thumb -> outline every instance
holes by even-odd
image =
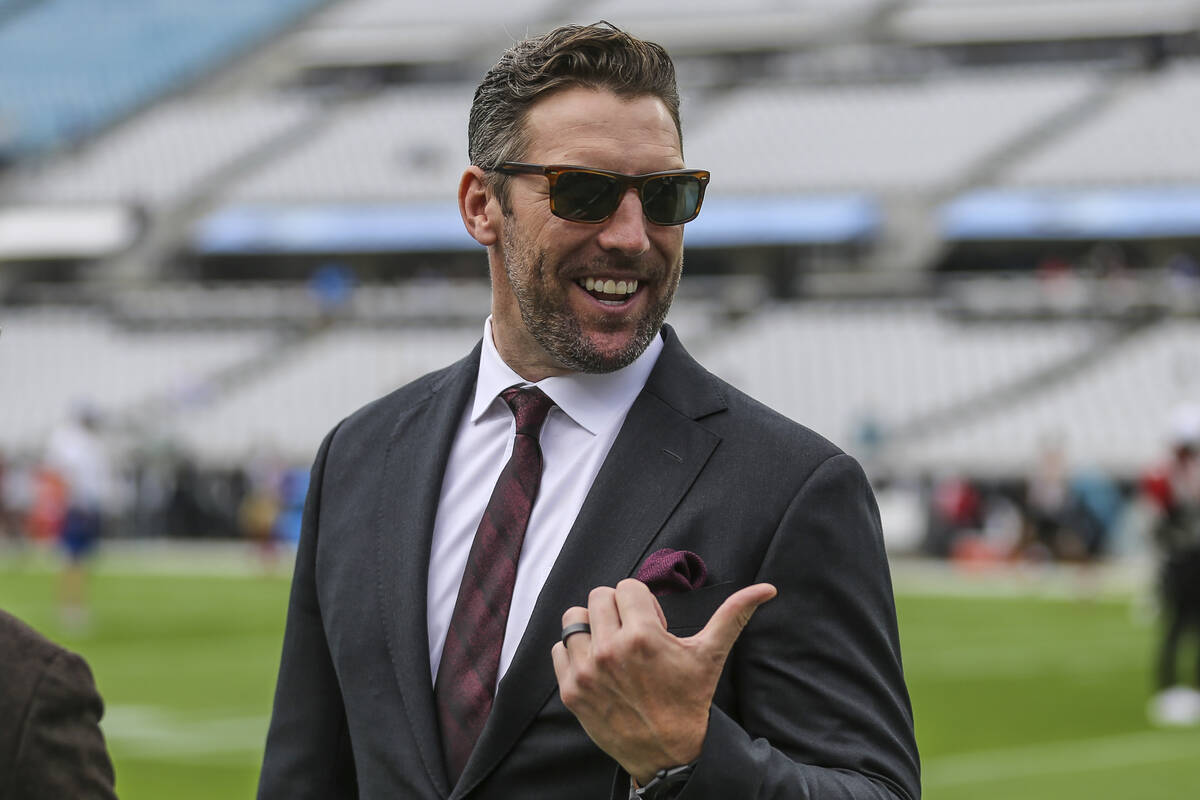
[[[723,658],[730,650],[758,607],[776,596],[777,590],[773,585],[766,583],[758,583],[744,588],[729,596],[714,613],[706,625],[695,637],[701,641],[704,647],[718,654]]]

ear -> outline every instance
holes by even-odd
[[[467,231],[476,241],[485,246],[490,246],[496,243],[499,238],[501,213],[498,200],[487,190],[483,170],[473,164],[464,173],[460,181],[458,196],[460,212]]]

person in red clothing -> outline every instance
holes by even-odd
[[[1177,665],[1181,642],[1189,629],[1200,637],[1200,406],[1187,406],[1176,410],[1172,426],[1172,452],[1168,461],[1147,474],[1142,483],[1142,491],[1157,511],[1154,539],[1163,556],[1160,583],[1164,617],[1164,629],[1157,662],[1157,680],[1159,692],[1152,705],[1152,714],[1159,722],[1167,724],[1200,724],[1200,658],[1196,666],[1195,688],[1178,682]]]

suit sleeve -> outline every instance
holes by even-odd
[[[74,653],[61,651],[48,660],[31,699],[13,777],[14,796],[31,798],[52,797],[115,800],[114,786],[115,776],[99,724],[103,711],[103,705],[86,662]]]
[[[701,759],[679,800],[734,797],[757,800],[867,800],[916,800],[920,795],[919,765],[910,704],[903,677],[893,596],[877,507],[865,476],[854,458],[838,454],[823,462],[800,488],[780,522],[757,577],[778,587],[778,597],[758,609],[730,655],[735,704],[727,713],[713,706]]]
[[[356,798],[357,787],[342,696],[327,644],[316,588],[316,558],[322,487],[325,465],[336,429],[324,440],[314,463],[304,511],[290,598],[279,674],[258,791],[259,800],[285,800]]]

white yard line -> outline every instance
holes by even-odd
[[[264,745],[268,721],[266,716],[236,716],[202,719],[196,719],[176,710],[153,706],[127,705],[112,705],[106,710],[101,726],[108,742],[124,752],[135,756],[168,760],[193,759],[207,760],[210,756],[228,754],[261,754]]]
[[[268,561],[258,546],[252,543],[235,541],[189,541],[153,539],[149,540],[106,540],[101,542],[96,557],[89,567],[96,573],[108,575],[150,575],[241,578],[268,575],[291,577],[295,549],[286,545],[278,546]],[[29,572],[57,572],[62,568],[62,554],[56,547],[39,544],[17,548],[0,543],[0,572],[8,569]]]
[[[890,565],[897,595],[935,597],[1040,598],[1050,600],[1105,602],[1121,602],[1155,584],[1156,564],[1152,558],[1132,557],[1095,565],[1085,569],[1070,565],[996,565],[974,570],[943,561],[928,559],[894,559]]]

